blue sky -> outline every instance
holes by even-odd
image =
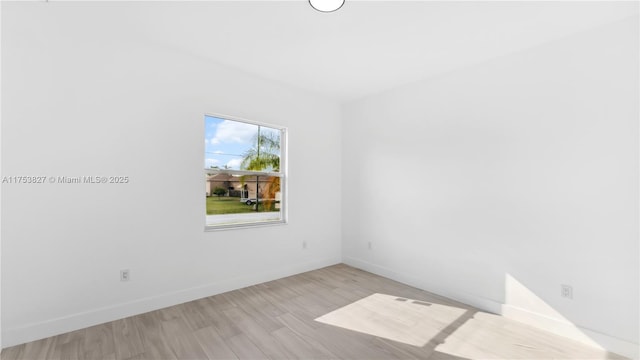
[[[258,130],[258,125],[223,119],[211,116],[205,116],[205,169],[215,165],[223,169],[226,164],[229,168],[239,170],[244,153],[254,145],[254,140]],[[261,133],[268,132],[279,132],[278,130],[271,128],[260,126]]]

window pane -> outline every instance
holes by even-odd
[[[281,162],[283,130],[265,126],[211,116],[205,116],[205,158],[206,226],[213,226],[270,222],[284,220],[283,201],[284,171],[281,167]]]
[[[206,176],[207,191],[209,195],[206,201],[207,225],[238,224],[282,220],[282,213],[281,178],[276,176],[241,176],[221,173]]]
[[[205,168],[257,171],[280,171],[279,166],[281,151],[281,130],[272,128],[209,116],[205,116]]]

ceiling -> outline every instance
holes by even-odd
[[[328,13],[315,12],[305,0],[287,1],[138,2],[134,3],[113,2],[102,6],[127,7],[121,12],[110,12],[109,22],[120,29],[151,42],[169,47],[259,76],[277,81],[343,102],[350,101],[391,88],[518,51],[571,34],[638,14],[638,2],[580,2],[466,1],[348,1],[339,11]],[[86,24],[92,24],[91,18],[100,12],[88,11]],[[78,2],[64,5],[78,7],[92,5]],[[54,0],[43,6],[58,6]]]

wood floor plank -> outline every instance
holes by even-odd
[[[311,343],[316,342],[327,348],[327,350],[343,359],[354,359],[358,358],[367,359],[373,359],[390,358],[388,353],[378,351],[368,343],[368,339],[361,334],[338,328],[333,329],[326,325],[321,324],[317,327],[313,327],[309,325],[310,320],[302,320],[288,314],[280,317],[281,321],[290,329],[306,341]]]
[[[212,303],[206,298],[197,300],[184,304],[183,311],[185,319],[190,327],[196,330],[208,327],[213,325],[213,321],[209,314],[208,307],[210,307]]]
[[[274,314],[280,314],[284,312],[278,311],[274,306],[270,306],[268,301],[264,300],[261,295],[249,289],[246,288],[235,291],[230,295],[243,313],[248,315],[263,328],[268,332],[274,331],[280,328],[281,324],[274,319]],[[227,313],[232,314],[237,313],[238,309],[229,309]]]
[[[217,311],[213,311],[209,312],[209,316],[210,316],[213,322],[213,326],[224,339],[226,339],[242,334],[242,332],[238,325],[225,314],[225,311],[231,311],[237,308],[235,307],[230,307],[225,310]]]
[[[142,353],[123,360],[163,360],[161,359],[155,359],[151,357],[144,353]]]
[[[308,342],[300,337],[290,329],[286,327],[283,327],[272,334],[275,339],[292,354],[295,354],[295,357],[303,359],[332,359],[339,358],[333,354],[323,346],[316,342]]]
[[[621,359],[625,358],[492,314],[485,313],[470,306],[345,265],[339,264],[143,314],[4,349],[1,354],[2,360],[123,360],[290,359],[417,359],[440,360],[492,359]],[[373,295],[381,299],[387,294],[392,301],[408,301],[419,306],[428,306],[429,310],[405,310],[401,307],[381,305],[374,311],[367,305],[354,313],[347,312],[332,325],[315,320],[339,309],[335,316],[351,305]],[[412,321],[395,316],[392,309],[426,316],[420,342],[400,343],[403,326],[415,326]],[[386,316],[394,321],[385,321],[362,328],[363,320],[358,314],[368,314],[368,321]],[[353,320],[359,327],[341,328]],[[416,337],[417,333],[409,333],[408,338]]]
[[[137,330],[140,335],[143,345],[150,341],[163,339],[162,328],[162,323],[159,312],[153,311],[155,312],[150,312],[131,317],[131,320],[134,324]]]
[[[238,359],[237,355],[233,351],[221,336],[214,326],[203,328],[193,333],[196,339],[209,359],[213,360],[216,359]]]
[[[108,324],[101,324],[87,328],[83,340],[84,358],[88,360],[99,360],[107,358],[112,355],[115,356],[115,343],[113,335],[113,328]]]
[[[238,293],[246,299],[248,304],[252,309],[269,317],[272,318],[287,312],[287,310],[278,303],[272,303],[267,300],[263,295],[264,291],[258,287],[250,287],[243,289]]]
[[[87,329],[85,328],[59,335],[56,340],[58,344],[63,344],[74,341],[81,340],[85,338]]]
[[[161,333],[165,339],[170,339],[181,336],[181,335],[190,333],[195,329],[191,329],[187,321],[183,318],[173,318],[169,320],[165,320],[161,321]]]
[[[231,348],[239,359],[253,359],[257,360],[268,359],[267,355],[262,352],[247,336],[243,334],[239,334],[232,337],[227,340],[230,348]]]
[[[169,340],[169,343],[177,359],[183,360],[192,359],[207,359],[207,355],[197,340],[193,335],[193,333],[186,333]]]
[[[74,339],[76,340],[69,341],[61,344],[60,351],[60,360],[84,360],[85,357],[81,339]]]
[[[144,353],[144,346],[141,335],[138,328],[137,328],[133,318],[127,318],[118,320],[111,323],[112,325],[115,344],[115,350],[116,358],[124,360],[128,359],[140,354]]]
[[[168,340],[166,339],[153,338],[145,341],[143,357],[146,359],[171,360],[180,360],[175,352],[171,347]]]
[[[319,327],[324,325],[310,320],[304,321],[299,318],[291,313],[281,315],[278,319],[283,323],[283,325],[309,343],[318,347],[324,347],[329,351],[330,346],[325,345],[319,341],[314,336],[315,331],[315,326]]]
[[[60,359],[61,355],[60,338],[54,337],[40,340],[25,344],[24,349],[22,356],[27,359],[50,359],[55,360]],[[76,338],[76,342],[80,339]]]
[[[264,354],[273,359],[284,359],[295,358],[295,354],[291,353],[271,336],[271,331],[261,326],[261,324],[254,320],[252,316],[244,312],[240,309],[231,309],[224,312],[242,329],[242,333],[254,343]],[[279,325],[278,329],[284,327],[278,321]]]
[[[2,350],[0,354],[0,359],[5,360],[10,360],[27,359],[24,355],[25,348],[27,344],[23,344],[15,346],[14,346],[3,349]]]

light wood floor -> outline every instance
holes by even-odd
[[[344,265],[336,265],[167,308],[41,340],[5,349],[1,353],[3,360],[34,359],[115,359],[146,360],[187,359],[435,359],[443,360],[468,359],[588,359],[621,358],[495,315],[484,313],[471,307]],[[424,322],[431,325],[431,335],[424,346],[415,346],[320,322],[315,319],[374,294],[383,294],[406,299],[430,308],[420,311],[434,318]],[[383,300],[385,296],[376,295],[373,299]]]

